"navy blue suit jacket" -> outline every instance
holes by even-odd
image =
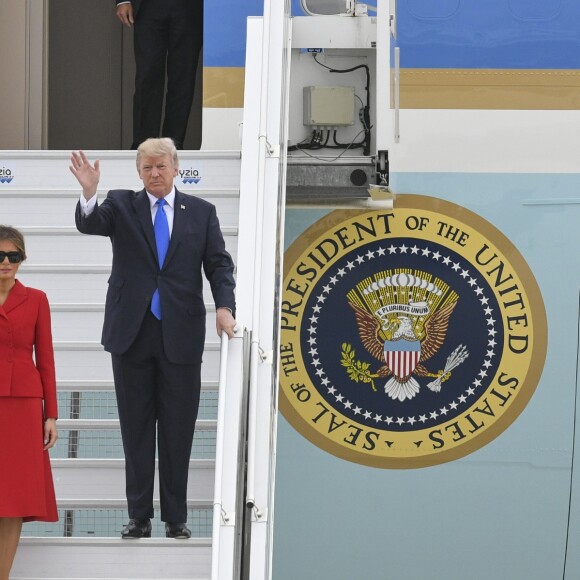
[[[102,342],[106,350],[114,354],[123,354],[133,343],[148,309],[155,289],[159,287],[163,316],[162,326],[165,351],[170,361],[177,364],[195,364],[201,362],[205,337],[205,313],[202,268],[210,284],[216,307],[229,307],[235,315],[233,262],[225,247],[214,205],[204,200],[176,191],[173,228],[169,247],[163,267],[159,268],[149,199],[145,191],[111,190],[104,201],[87,217],[83,217],[78,203],[75,217],[78,230],[83,233],[110,237],[113,250],[113,263],[106,300]]]

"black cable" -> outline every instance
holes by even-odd
[[[324,130],[314,130],[310,137],[310,142],[306,144],[306,138],[298,144],[293,146],[289,146],[287,150],[289,152],[300,150],[300,151],[307,150],[317,150],[325,148],[334,148],[328,145],[330,137],[330,131],[327,132],[326,138],[323,143],[322,141]]]
[[[343,149],[342,153],[332,159],[328,159],[316,156],[309,153],[308,152],[305,147],[297,148],[305,154],[310,157],[324,162],[331,163],[337,160],[347,153],[352,147],[352,143],[345,147],[341,147],[329,146],[327,148],[339,149]],[[364,128],[354,137],[353,142],[360,134],[364,132]]]
[[[297,144],[292,146],[289,146],[287,149],[288,152],[299,150],[305,148],[310,148],[314,142],[316,131],[312,131],[312,134],[308,137],[307,137]],[[309,143],[305,143],[309,140],[307,139],[311,139]]]
[[[324,64],[318,61],[316,53],[313,53],[313,57],[316,63],[327,69],[332,73],[345,73],[352,72],[359,69],[364,68],[366,72],[366,84],[365,88],[367,97],[366,100],[367,105],[363,107],[363,116],[362,123],[365,130],[364,133],[364,140],[359,144],[353,144],[351,148],[361,144],[364,148],[363,155],[370,155],[370,140],[371,142],[370,123],[370,70],[368,66],[363,64],[352,67],[348,69],[335,69]],[[335,144],[340,147],[342,144],[338,143],[334,137]]]

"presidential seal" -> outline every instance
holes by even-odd
[[[465,208],[431,197],[400,195],[392,211],[335,211],[323,218],[301,235],[285,254],[280,347],[280,409],[289,422],[311,442],[341,458],[371,466],[387,468],[411,468],[433,465],[460,458],[490,442],[508,427],[522,411],[537,386],[545,360],[547,335],[545,312],[539,288],[527,264],[511,242],[492,225]]]

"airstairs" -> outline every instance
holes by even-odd
[[[2,162],[13,178],[0,186],[0,222],[18,227],[26,236],[28,259],[18,274],[24,284],[45,290],[51,304],[59,402],[59,440],[51,455],[60,520],[57,524],[31,523],[24,525],[23,538],[13,570],[13,579],[172,578],[211,579],[214,527],[233,530],[220,542],[222,577],[232,578],[239,561],[240,526],[244,516],[243,499],[237,490],[243,483],[245,414],[247,406],[244,377],[244,330],[240,327],[234,340],[221,342],[215,331],[215,310],[208,284],[204,289],[208,328],[203,365],[201,404],[190,464],[188,493],[189,523],[194,537],[189,541],[166,540],[157,505],[152,538],[134,541],[121,540],[119,534],[127,518],[124,494],[124,460],[109,356],[100,344],[105,292],[111,264],[110,240],[77,233],[74,223],[74,210],[80,191],[68,169],[69,152],[3,152]],[[182,154],[176,188],[215,203],[228,250],[237,263],[240,175],[240,152],[201,153]],[[90,159],[101,159],[102,177],[100,196],[112,187],[140,188],[132,152],[88,152]],[[222,485],[216,489],[216,439],[220,443],[218,452]],[[218,426],[218,398],[222,392],[222,424]]]
[[[176,186],[185,193],[197,195],[215,204],[227,246],[236,263],[237,329],[235,339],[221,340],[215,335],[215,311],[208,286],[203,289],[208,312],[208,328],[202,372],[202,397],[191,459],[188,495],[190,540],[166,540],[157,511],[151,539],[120,540],[120,531],[127,519],[124,491],[124,464],[109,356],[100,346],[100,333],[112,253],[108,239],[80,235],[74,227],[74,209],[81,190],[68,169],[70,151],[0,151],[0,222],[20,228],[26,234],[28,259],[18,275],[24,284],[43,289],[51,302],[60,412],[60,440],[51,454],[60,520],[57,524],[27,523],[12,573],[13,580],[179,579],[198,580],[265,580],[271,577],[277,398],[277,361],[283,228],[282,208],[285,202],[285,156],[290,27],[289,2],[264,2],[264,17],[248,19],[242,151],[182,152]],[[89,159],[101,159],[100,195],[112,188],[140,189],[133,152],[89,151]]]

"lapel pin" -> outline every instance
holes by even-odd
[[[185,210],[186,209],[184,205],[182,203],[181,206],[180,206],[182,210]]]

